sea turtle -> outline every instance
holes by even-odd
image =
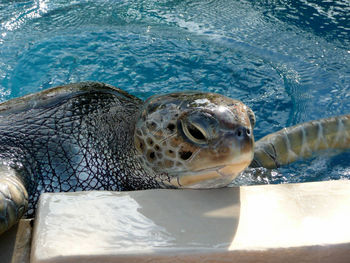
[[[267,136],[254,144],[253,129],[255,122],[254,114],[251,109],[239,101],[215,93],[184,92],[153,96],[144,102],[120,89],[102,83],[86,82],[62,86],[7,101],[0,105],[0,233],[8,229],[24,215],[32,216],[39,197],[42,192],[93,190],[131,190],[155,188],[214,188],[226,186],[242,171],[250,165],[270,168],[289,163],[301,157],[306,157],[322,149],[329,148],[349,148],[350,140],[350,115],[316,121],[295,126]]]

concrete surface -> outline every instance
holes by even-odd
[[[327,182],[281,185],[250,186],[235,188],[211,190],[154,190],[130,192],[94,192],[42,194],[34,229],[31,259],[33,263],[56,262],[230,262],[304,262],[350,262],[350,181],[333,181]]]

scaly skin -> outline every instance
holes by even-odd
[[[279,166],[289,164],[299,159],[312,157],[312,155],[327,149],[340,149],[342,150],[350,148],[350,115],[345,115],[343,116],[335,117],[308,122],[280,130],[280,131],[268,135],[256,142],[255,146],[254,157],[251,167],[263,167],[271,169],[279,167]]]
[[[25,188],[28,192],[28,209],[25,214],[31,218],[34,214],[36,204],[41,193],[47,192],[95,190],[127,190],[155,188],[160,186],[153,178],[149,171],[145,171],[135,157],[132,137],[136,116],[142,101],[116,88],[100,83],[80,83],[55,88],[9,101],[0,105],[0,161],[7,164],[10,171],[21,171],[10,176],[0,170],[0,217],[8,219],[0,221],[0,232],[7,228],[23,214],[27,196]],[[20,200],[21,192],[25,198]]]

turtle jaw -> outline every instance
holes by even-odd
[[[244,169],[248,167],[251,162],[253,158],[253,154],[248,153],[241,156],[240,160],[236,162],[211,168],[201,170],[192,172],[187,172],[179,173],[170,180],[169,185],[178,188],[203,189],[216,188],[220,188],[225,187],[231,183]]]

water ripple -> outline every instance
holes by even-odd
[[[288,1],[272,1],[268,0],[250,1],[205,0],[181,1],[172,0],[102,1],[33,0],[29,1],[0,1],[0,101],[65,83],[89,80],[103,81],[117,86],[142,98],[158,93],[188,90],[200,90],[216,92],[242,100],[255,110],[257,118],[255,136],[259,138],[284,127],[308,120],[348,113],[350,106],[350,48],[349,1],[318,1],[312,0]],[[307,172],[320,170],[320,174],[330,174],[331,166],[327,165],[323,168],[314,165]],[[282,177],[291,178],[299,171],[291,167],[282,171]],[[342,165],[336,169],[338,174],[346,174]]]

